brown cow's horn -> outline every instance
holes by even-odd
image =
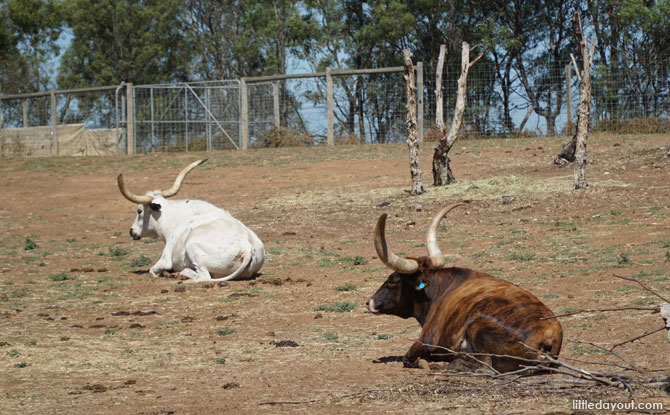
[[[440,211],[434,218],[427,233],[427,248],[434,267],[440,267],[444,266],[445,262],[444,256],[440,250],[437,241],[437,231],[441,221],[445,215],[453,209],[459,206],[465,205],[465,203],[458,203],[449,206]]]
[[[180,173],[176,179],[173,185],[168,189],[162,192],[162,194],[165,198],[173,196],[179,191],[182,182],[188,173],[193,169],[208,160],[207,158],[201,160],[193,162],[184,168]]]
[[[402,274],[412,274],[418,270],[418,263],[413,260],[399,257],[388,249],[385,238],[385,226],[387,214],[382,214],[378,220],[375,230],[375,236],[374,241],[376,250],[379,257],[386,266]]]
[[[136,195],[130,192],[125,186],[122,173],[117,176],[117,182],[120,190],[124,197],[130,201],[134,203],[143,204],[147,204],[149,203],[154,199],[150,196],[144,195],[142,196]]]

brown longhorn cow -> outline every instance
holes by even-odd
[[[404,366],[415,367],[419,365],[420,359],[449,361],[465,354],[501,372],[516,370],[523,361],[515,358],[528,359],[540,359],[544,353],[558,357],[562,342],[562,328],[552,311],[533,295],[520,287],[487,274],[469,269],[454,267],[444,267],[444,258],[437,244],[436,235],[441,220],[451,209],[464,204],[455,204],[444,209],[435,216],[427,233],[428,257],[402,258],[394,254],[387,246],[385,236],[386,214],[381,215],[375,228],[375,247],[380,259],[394,271],[367,303],[368,310],[376,314],[390,314],[405,318],[415,317],[422,327],[421,336],[410,348],[403,357]]]

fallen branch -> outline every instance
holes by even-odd
[[[653,313],[658,313],[660,310],[659,306],[653,307],[624,306],[626,307],[607,308],[597,309],[592,309],[580,310],[573,312],[561,314],[548,317],[543,317],[539,319],[543,320],[550,319],[569,316],[584,313],[608,312],[613,311],[637,310],[642,311],[650,311]]]
[[[662,300],[667,303],[670,303],[670,300],[667,299],[662,296],[647,286],[640,281],[636,279],[628,277],[624,277],[616,274],[612,274],[614,277],[625,280],[634,282],[638,284],[644,288],[644,289],[653,294]]]
[[[566,358],[561,359],[544,353],[524,344],[529,349],[537,353],[540,358],[532,359],[517,356],[486,353],[474,353],[452,350],[447,347],[423,344],[446,352],[435,356],[450,356],[454,358],[465,358],[483,364],[483,359],[489,357],[512,359],[520,362],[519,369],[509,372],[502,373],[494,369],[487,362],[482,365],[491,370],[487,372],[468,373],[470,372],[463,372],[442,373],[446,376],[460,376],[485,377],[504,381],[495,384],[486,388],[496,387],[513,383],[518,383],[521,379],[537,375],[555,374],[573,378],[579,380],[574,386],[592,387],[597,385],[627,390],[634,397],[634,386],[647,387],[667,387],[670,382],[670,376],[647,378],[637,377],[630,375],[615,373],[607,373],[599,371],[587,370],[565,361],[570,360],[586,364],[614,366],[621,369],[633,371],[642,374],[643,371],[633,366],[611,350],[589,343],[596,347],[617,357],[628,366],[602,362],[592,362]],[[636,340],[652,333],[651,332],[620,343],[623,344]]]
[[[575,340],[570,340],[571,342],[583,344],[587,344],[598,349],[610,354],[614,356],[628,365],[629,366],[625,366],[617,365],[613,363],[596,363],[603,365],[610,365],[625,369],[626,370],[633,370],[639,373],[643,373],[644,372],[634,366],[629,362],[622,357],[618,353],[614,353],[612,349],[608,349],[604,347],[591,342]],[[585,362],[590,364],[592,362]]]
[[[666,327],[664,326],[659,328],[645,333],[628,340],[618,343],[614,345],[610,348],[610,351],[617,347],[625,344],[630,343],[660,331],[666,329]]]

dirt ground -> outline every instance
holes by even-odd
[[[471,204],[450,214],[438,237],[449,264],[485,271],[528,289],[559,315],[580,310],[630,306],[652,307],[662,301],[633,282],[614,278],[612,274],[635,278],[670,298],[670,159],[664,157],[670,136],[593,136],[589,138],[588,190],[572,191],[572,168],[551,165],[561,145],[561,139],[463,140],[452,149],[452,166],[459,183],[441,189],[430,185],[432,145],[423,145],[422,162],[427,193],[419,197],[409,197],[409,171],[406,145],[299,148],[82,158],[0,159],[0,414],[207,414],[312,413],[591,414],[612,411],[573,410],[573,400],[617,402],[661,402],[670,409],[670,396],[661,389],[634,388],[633,392],[600,386],[567,386],[557,375],[518,380],[457,376],[441,367],[431,370],[405,369],[399,359],[421,332],[417,321],[370,314],[364,304],[390,273],[376,257],[372,241],[375,221],[382,212],[389,213],[387,237],[396,254],[425,255],[425,232],[432,217],[442,206],[467,199]],[[137,209],[119,194],[115,177],[123,171],[127,186],[136,193],[169,186],[182,166],[204,156],[210,160],[189,174],[177,198],[202,198],[228,210],[258,234],[265,244],[267,258],[261,274],[253,280],[194,284],[172,276],[149,278],[148,269],[159,257],[164,243],[156,240],[133,241],[127,234]],[[581,367],[646,377],[670,374],[670,349],[664,330],[616,348],[617,356],[602,350],[664,325],[659,315],[642,310],[574,314],[560,319],[565,333],[561,356]],[[622,366],[634,366],[639,372],[626,371]]]

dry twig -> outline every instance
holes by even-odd
[[[667,303],[670,303],[670,300],[668,300],[650,288],[640,281],[636,279],[628,277],[624,277],[616,274],[612,274],[614,277],[625,280],[634,282],[638,284],[644,288],[644,289],[653,294],[662,300]]]

